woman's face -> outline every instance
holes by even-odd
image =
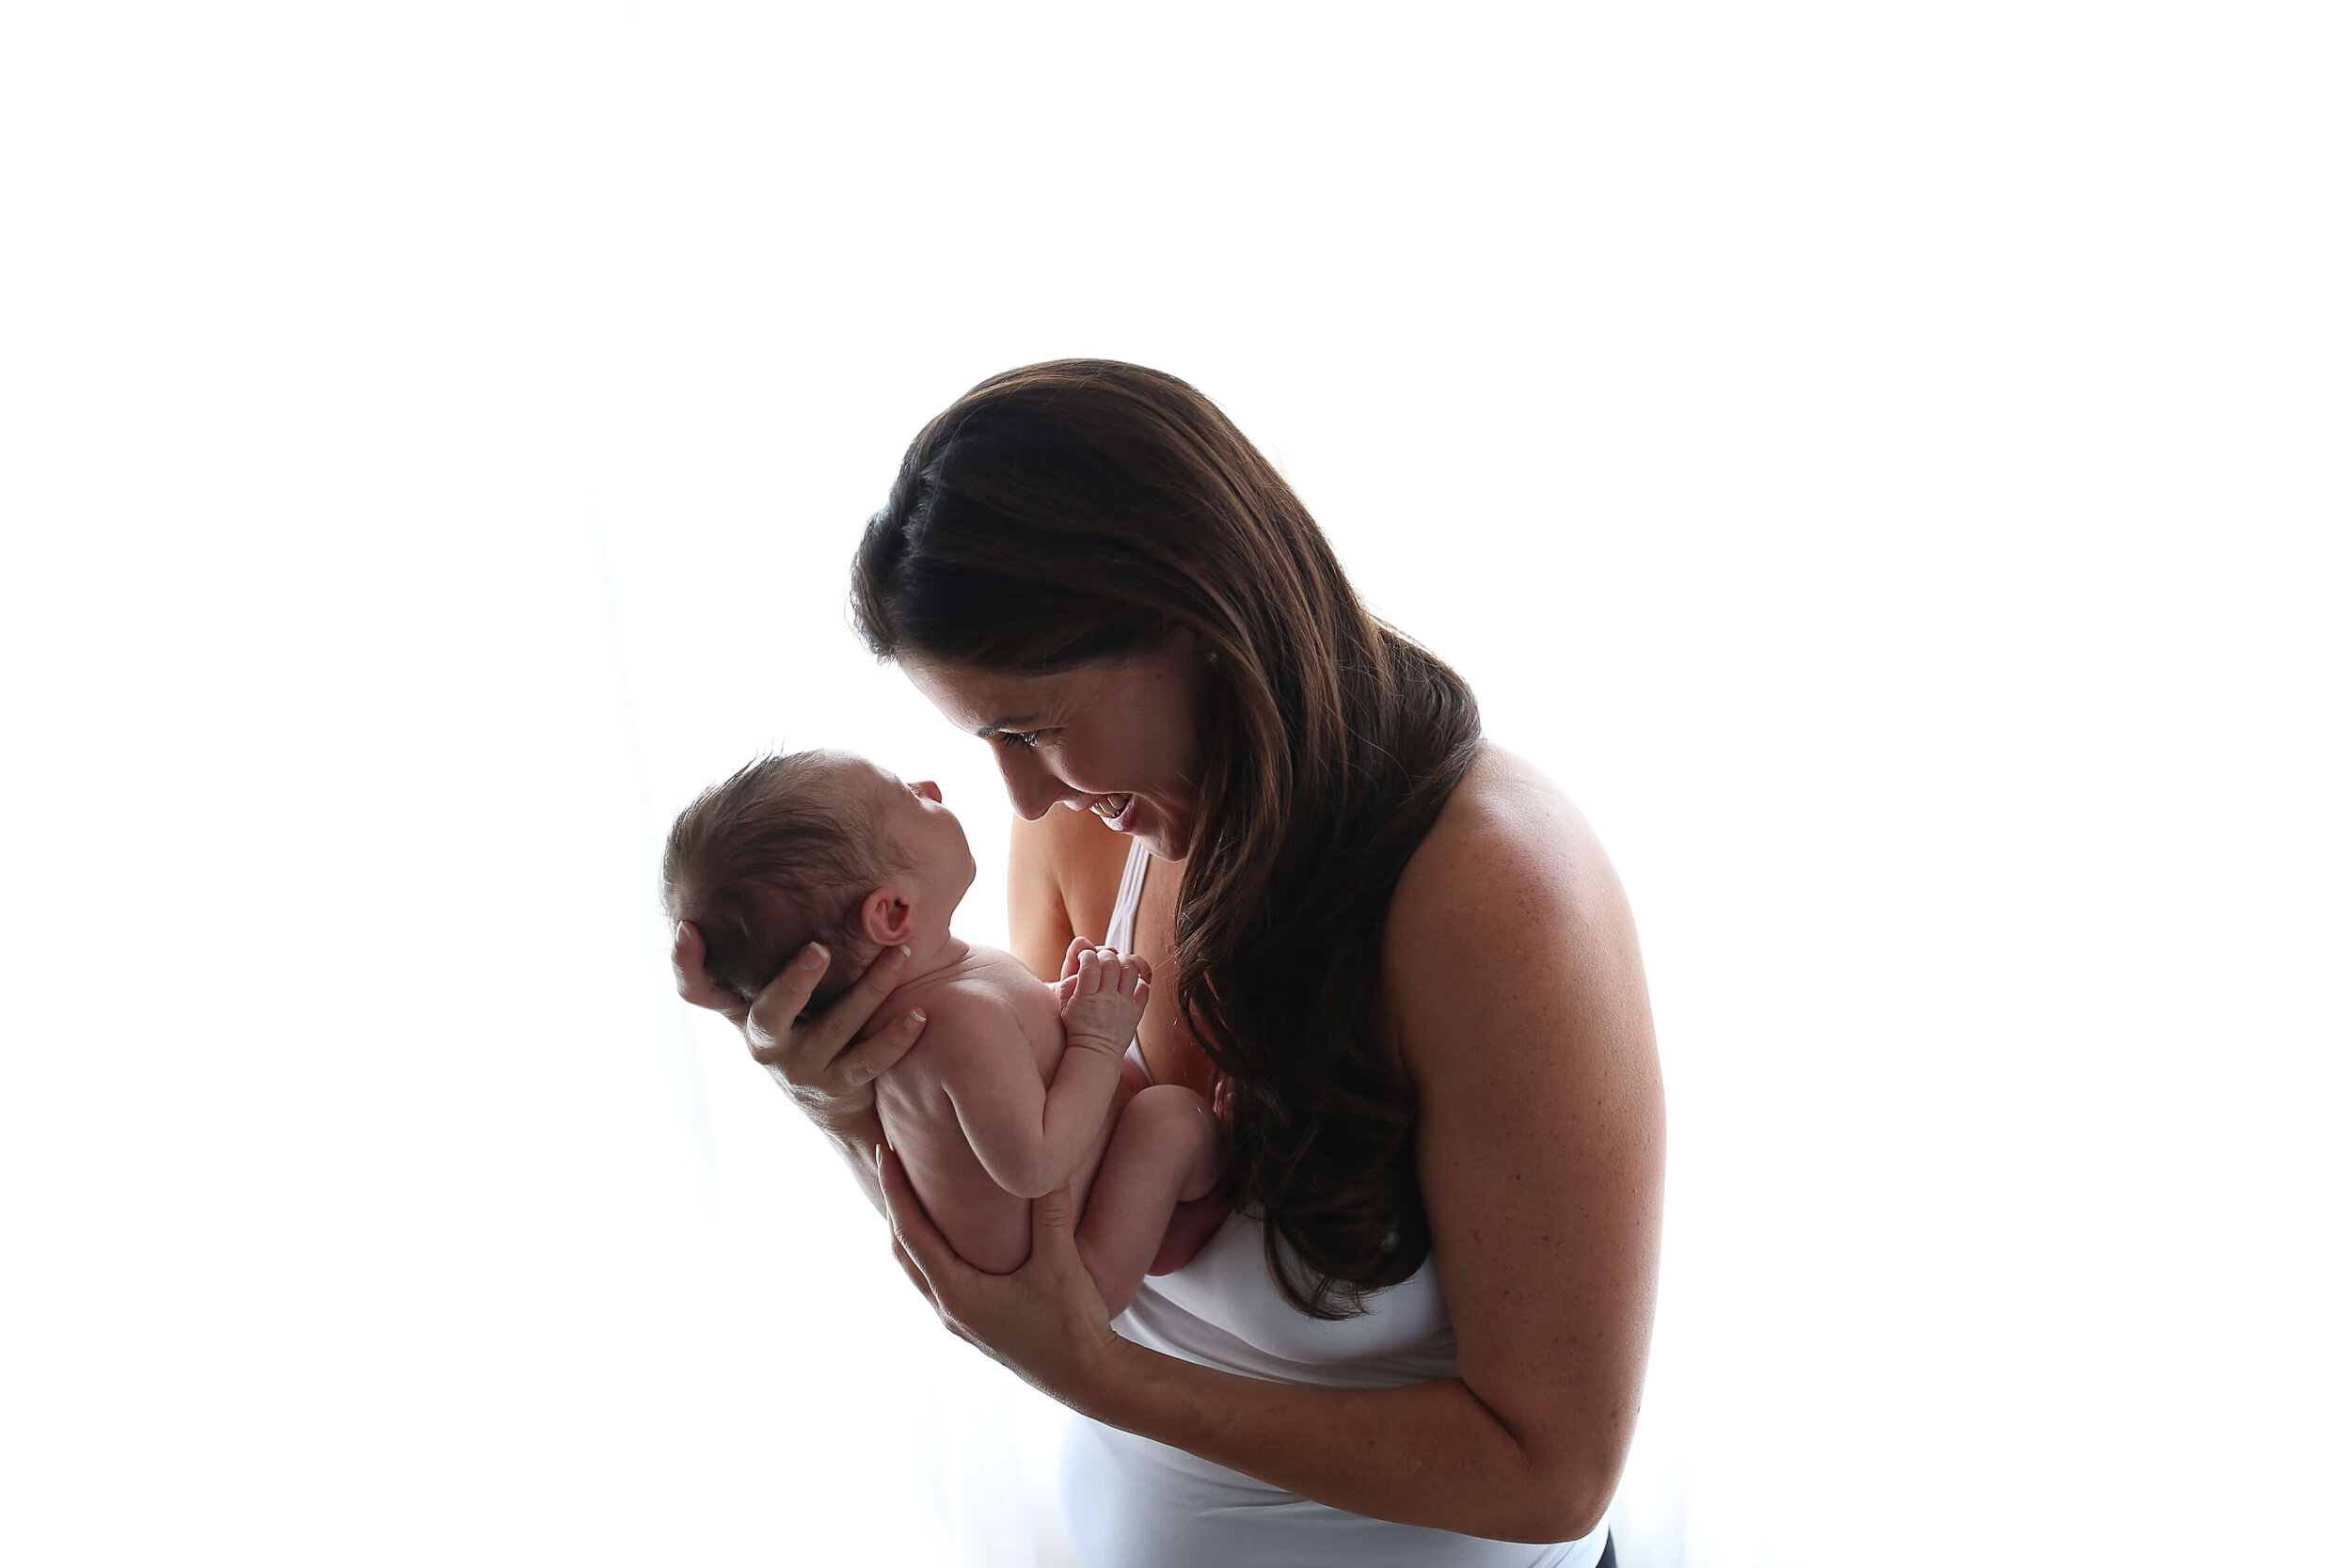
[[[905,657],[900,663],[913,683],[951,723],[988,741],[994,750],[1009,798],[1022,817],[1034,820],[1056,804],[1094,811],[1118,831],[1133,834],[1161,860],[1182,861],[1188,852],[1195,826],[1200,752],[1199,732],[1203,657],[1196,638],[1181,632],[1160,650],[1130,659],[1100,662],[1048,675],[1005,674]]]

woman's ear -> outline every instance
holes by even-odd
[[[865,937],[882,946],[904,945],[911,941],[914,931],[914,908],[898,886],[886,884],[870,892],[860,904],[856,918],[857,927]]]

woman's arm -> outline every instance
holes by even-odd
[[[1631,914],[1613,871],[1581,818],[1549,785],[1500,756],[1413,863],[1399,891],[1386,952],[1388,1010],[1421,1095],[1419,1162],[1439,1271],[1458,1346],[1460,1380],[1357,1394],[1276,1388],[1161,1358],[1107,1418],[1214,1461],[1350,1511],[1510,1540],[1576,1538],[1597,1525],[1612,1496],[1635,1428],[1654,1305],[1663,1171],[1663,1099]]]
[[[1408,869],[1391,916],[1386,957],[1388,1009],[1422,1096],[1420,1170],[1462,1368],[1460,1378],[1370,1391],[1303,1387],[1233,1376],[1141,1349],[1113,1334],[1071,1244],[1066,1195],[1033,1205],[1033,1259],[1019,1275],[983,1277],[952,1258],[890,1164],[884,1183],[902,1257],[953,1328],[1073,1408],[1335,1507],[1387,1519],[1502,1539],[1554,1541],[1588,1533],[1611,1498],[1634,1426],[1654,1298],[1663,1148],[1662,1099],[1631,916],[1604,856],[1570,806],[1521,766],[1489,752]]]

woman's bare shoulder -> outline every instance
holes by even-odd
[[[1646,991],[1631,908],[1615,871],[1593,829],[1558,785],[1531,763],[1490,743],[1486,745],[1399,880],[1384,935],[1386,1008],[1417,1076],[1453,1055],[1450,1047],[1470,1009],[1503,1008],[1486,1024],[1596,1008],[1619,1011],[1646,1030]]]
[[[1603,916],[1625,902],[1613,867],[1590,824],[1558,785],[1531,762],[1486,741],[1406,869],[1391,906],[1388,943],[1422,947],[1441,931],[1475,936],[1524,935],[1526,921]]]

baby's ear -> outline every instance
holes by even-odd
[[[901,945],[910,942],[914,932],[914,910],[900,890],[893,885],[885,885],[870,892],[861,902],[855,919],[859,930],[866,938],[881,946]]]

